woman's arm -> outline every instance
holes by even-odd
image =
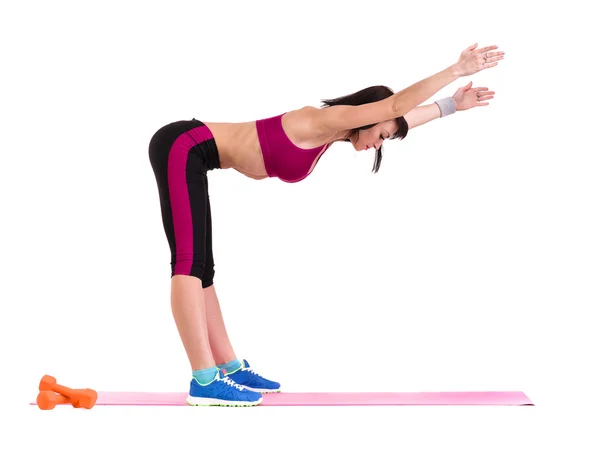
[[[312,128],[316,132],[322,134],[335,133],[339,131],[356,128],[397,118],[406,114],[411,110],[428,99],[440,90],[460,77],[474,74],[482,70],[495,66],[502,52],[489,52],[498,46],[492,46],[476,49],[476,43],[462,52],[459,59],[456,63],[441,71],[408,87],[401,91],[381,101],[357,106],[342,105],[313,110],[310,115]],[[487,53],[485,58],[488,62],[484,60],[484,53]]]
[[[346,130],[394,119],[404,115],[417,105],[425,101],[440,90],[461,76],[460,71],[455,64],[381,101],[356,106],[348,105],[338,105],[319,109],[308,107],[310,119],[311,132],[322,136]]]
[[[404,116],[409,128],[412,129],[416,127],[424,124],[433,120],[441,117],[441,113],[440,109],[438,105],[434,103],[426,105],[420,106],[415,108],[410,111]]]
[[[504,59],[504,52],[489,52],[499,47],[492,46],[476,49],[477,42],[462,52],[458,61],[448,68],[426,79],[422,80],[395,94],[390,97],[393,101],[395,117],[399,117],[405,115],[411,110],[428,99],[441,88],[431,93],[436,87],[447,80],[447,83],[443,84],[442,88],[450,83],[460,77],[474,74],[484,69],[496,66],[499,60]],[[425,94],[430,94],[425,98],[421,98]]]
[[[458,89],[452,98],[448,98],[439,101],[440,104],[434,103],[416,107],[404,116],[407,122],[409,129],[419,126],[443,116],[441,107],[445,107],[446,115],[450,115],[456,111],[462,111],[476,107],[486,106],[490,104],[486,101],[494,98],[495,91],[489,91],[489,87],[472,87],[472,82]]]

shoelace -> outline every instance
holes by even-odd
[[[250,367],[246,367],[248,368],[242,368],[242,370],[247,371],[248,371],[253,374],[259,377],[264,378],[261,376]]]
[[[244,387],[238,384],[228,377],[224,377],[223,379],[218,379],[220,380],[227,384],[236,388],[242,391],[244,390]]]

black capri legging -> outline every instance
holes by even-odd
[[[214,271],[214,264],[212,248],[212,229],[210,203],[208,190],[207,171],[221,167],[216,143],[212,134],[206,125],[195,119],[174,122],[159,129],[153,136],[149,144],[149,157],[158,187],[163,225],[171,252],[171,277],[178,274],[194,276],[202,280],[202,288],[213,285]]]

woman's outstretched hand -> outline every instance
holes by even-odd
[[[476,73],[484,69],[495,67],[500,60],[504,59],[504,52],[500,51],[490,51],[499,48],[495,45],[476,49],[478,44],[475,43],[463,51],[460,56],[459,59],[454,66],[460,77],[468,76]]]
[[[483,101],[493,99],[495,92],[493,91],[488,91],[489,87],[478,87],[472,88],[472,82],[470,82],[465,86],[459,88],[453,96],[456,106],[457,111],[466,110],[474,107],[490,105],[489,103]]]

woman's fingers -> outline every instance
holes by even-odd
[[[489,53],[487,57],[485,57],[485,62],[490,63],[488,62],[493,62],[498,61],[504,59],[504,56],[502,55],[490,57]]]
[[[478,98],[478,102],[484,101],[487,100],[492,99],[495,97],[492,95],[488,95],[490,96],[479,96]]]
[[[499,47],[495,45],[491,46],[485,47],[475,50],[475,53],[482,53],[490,51]]]
[[[482,69],[486,69],[489,68],[494,67],[499,63],[497,62],[490,62],[492,63],[487,63],[483,64]]]

